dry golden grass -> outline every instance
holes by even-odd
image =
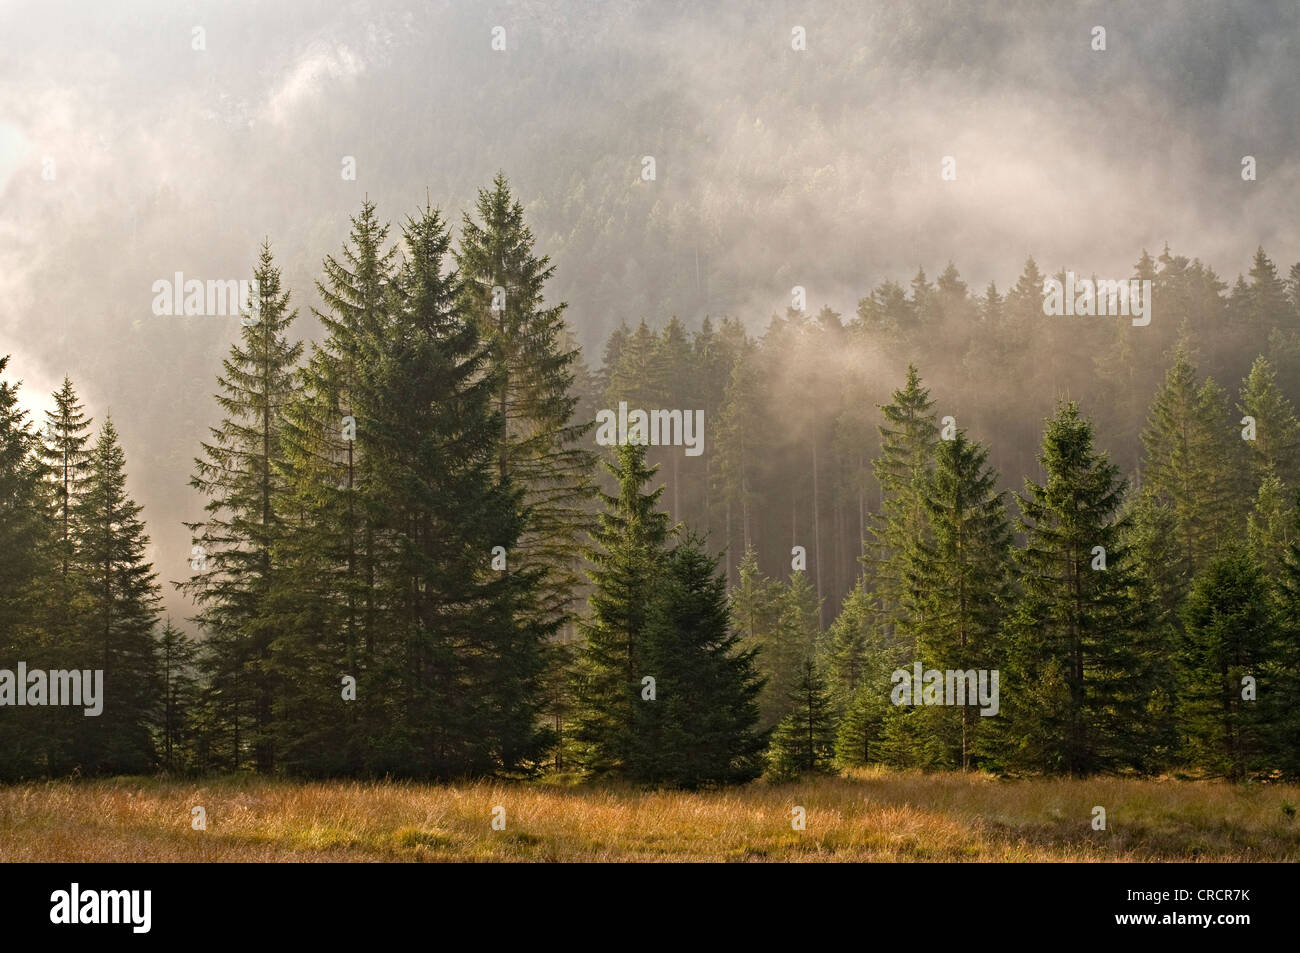
[[[1292,807],[1300,801],[1298,786],[1114,779],[997,781],[981,776],[902,774],[869,770],[779,786],[757,783],[738,789],[702,793],[652,792],[620,787],[490,783],[440,785],[341,782],[309,783],[233,778],[193,782],[130,778],[85,782],[64,781],[0,787],[0,861],[621,861],[907,861],[1147,861],[1151,860],[1276,861],[1300,859],[1300,824]],[[1091,830],[1092,806],[1107,808],[1108,831]],[[791,809],[797,804],[807,810],[807,830],[792,830]],[[505,831],[491,830],[492,809],[499,804],[508,812]],[[191,809],[206,808],[207,831],[191,830]]]

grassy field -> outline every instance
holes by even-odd
[[[84,782],[61,781],[0,787],[0,861],[664,861],[1109,861],[1133,860],[1300,861],[1299,786],[1115,779],[998,781],[976,776],[863,772],[778,786],[762,783],[714,793],[644,792],[629,788],[490,783],[435,785],[392,783],[300,783],[234,778],[194,782],[131,778]],[[194,806],[205,807],[207,830],[191,829]],[[1092,830],[1093,807],[1107,811],[1107,830]],[[806,830],[792,829],[793,807],[806,810]],[[505,807],[506,828],[491,829],[493,808]]]

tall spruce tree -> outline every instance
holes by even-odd
[[[1243,415],[1253,418],[1253,439],[1246,441],[1250,451],[1250,466],[1253,488],[1256,492],[1271,473],[1290,486],[1300,483],[1300,424],[1289,402],[1279,389],[1272,365],[1264,357],[1257,357],[1242,385],[1237,409]]]
[[[595,545],[588,553],[592,589],[589,618],[582,623],[586,639],[577,664],[575,694],[578,702],[573,735],[582,747],[581,760],[590,774],[620,774],[630,769],[635,741],[636,705],[640,704],[650,606],[662,581],[670,518],[657,509],[663,486],[646,493],[643,488],[656,472],[645,465],[645,448],[631,443],[617,446],[614,462],[606,464],[618,485],[618,496],[602,495],[605,504],[595,536]]]
[[[288,341],[288,330],[295,317],[268,242],[263,242],[253,274],[255,289],[241,320],[240,338],[223,361],[216,398],[223,417],[202,447],[190,485],[206,498],[204,520],[186,523],[194,542],[191,579],[179,584],[200,608],[195,620],[211,643],[209,680],[228,702],[231,727],[231,766],[237,769],[243,763],[242,745],[250,745],[255,767],[264,773],[274,769],[274,717],[278,678],[272,650],[276,627],[270,604],[279,568],[274,552],[283,528],[275,505],[283,492],[282,453],[283,412],[292,392],[294,367],[303,345]]]
[[[366,637],[372,641],[374,673],[366,689],[376,694],[368,770],[442,777],[513,770],[539,757],[537,698],[544,640],[552,633],[522,608],[539,581],[540,571],[515,557],[524,517],[519,492],[496,468],[504,421],[495,405],[496,381],[477,323],[457,310],[459,275],[445,271],[451,242],[441,214],[428,208],[403,228],[404,263],[391,284],[386,346],[356,387],[356,411],[367,427],[365,518],[373,533],[370,545],[375,605]]]
[[[1066,403],[1047,424],[1040,460],[1047,479],[1042,484],[1026,479],[1019,524],[1026,545],[1016,552],[1023,594],[1009,623],[1009,665],[1000,683],[1009,687],[1002,707],[1008,718],[998,733],[1003,758],[1011,767],[1077,776],[1147,764],[1151,745],[1142,716],[1150,701],[1151,671],[1165,647],[1153,643],[1151,620],[1137,586],[1136,568],[1122,539],[1126,526],[1121,510],[1125,489],[1116,467],[1094,447],[1092,426],[1074,403]]]
[[[380,221],[373,203],[364,201],[340,257],[327,256],[323,264],[324,278],[316,284],[327,311],[314,311],[327,333],[298,373],[293,396],[283,411],[282,452],[284,477],[280,574],[273,602],[278,623],[278,663],[284,672],[283,715],[277,719],[278,743],[294,770],[316,773],[361,773],[365,768],[365,741],[381,718],[373,705],[379,699],[378,685],[367,684],[372,664],[377,666],[379,648],[375,642],[375,534],[368,497],[374,485],[367,472],[367,445],[374,431],[357,399],[368,375],[382,365],[388,342],[390,288],[398,249],[385,247],[390,226]],[[339,711],[340,677],[356,679],[356,697]],[[318,687],[328,682],[336,688],[327,694]]]
[[[644,651],[639,654],[643,685],[635,707],[629,776],[642,781],[693,788],[706,784],[750,781],[761,772],[760,756],[765,740],[755,729],[758,717],[757,697],[762,685],[754,660],[755,648],[742,649],[740,635],[730,626],[724,578],[719,574],[717,559],[705,551],[702,538],[692,535],[681,540],[668,555],[647,620]],[[649,698],[644,676],[654,678],[654,696]]]
[[[46,470],[40,461],[38,439],[18,402],[20,384],[0,378],[0,554],[0,657],[11,670],[17,660],[25,660],[34,670],[47,659],[42,647],[47,634],[41,626],[46,591],[57,565],[52,502],[44,478]],[[47,767],[50,752],[62,748],[63,739],[47,717],[47,709],[15,706],[18,692],[28,691],[11,676],[0,682],[0,696],[6,706],[0,719],[0,779],[15,779],[35,775]],[[0,374],[5,373],[10,357],[0,355]]]
[[[1275,713],[1269,703],[1260,704],[1259,695],[1275,687],[1270,676],[1277,648],[1274,610],[1262,569],[1244,547],[1234,547],[1209,562],[1196,578],[1186,604],[1185,638],[1180,651],[1180,714],[1185,736],[1185,751],[1191,764],[1213,775],[1240,779],[1268,768],[1269,715]]]
[[[53,557],[56,565],[49,579],[42,627],[45,633],[45,657],[53,669],[73,669],[82,667],[86,656],[83,619],[86,608],[85,577],[76,547],[74,510],[82,494],[88,471],[89,454],[87,448],[91,423],[70,379],[65,377],[61,387],[53,394],[54,408],[45,412],[46,423],[42,441],[39,448],[53,500],[54,540]],[[65,774],[75,766],[69,762],[68,740],[77,733],[82,713],[72,709],[52,709],[49,714],[50,730],[45,733],[49,741],[46,753],[47,768],[52,775]]]
[[[106,416],[91,451],[84,490],[74,510],[75,545],[84,568],[87,599],[81,642],[90,652],[81,668],[103,668],[103,711],[98,717],[86,718],[77,739],[75,756],[83,772],[141,772],[153,766],[155,758],[152,733],[158,688],[154,651],[154,629],[159,611],[160,593],[156,574],[146,558],[149,542],[139,505],[127,494],[125,457],[112,421]]]
[[[868,531],[867,556],[863,559],[881,606],[882,620],[890,639],[905,637],[906,608],[903,604],[905,567],[910,547],[926,535],[926,516],[921,494],[922,483],[932,466],[938,433],[932,401],[914,365],[909,365],[905,385],[893,392],[891,403],[879,406],[884,420],[880,426],[881,453],[871,464],[881,490],[881,508]]]
[[[1142,440],[1146,451],[1143,490],[1172,511],[1181,548],[1180,561],[1185,591],[1195,573],[1230,537],[1244,511],[1236,497],[1243,488],[1244,458],[1229,441],[1239,436],[1231,424],[1221,391],[1209,381],[1199,385],[1189,349],[1181,343],[1175,352],[1174,361],[1154,401]]]
[[[922,483],[921,498],[929,529],[929,538],[913,540],[904,569],[904,606],[920,660],[928,667],[950,670],[997,669],[1001,663],[1000,633],[1011,586],[1010,556],[1011,534],[1002,492],[997,490],[998,475],[986,465],[988,450],[957,431],[953,439],[939,442],[935,455],[935,469]],[[919,712],[933,764],[968,769],[979,746],[977,735],[982,718],[969,701],[965,706],[923,708]]]
[[[526,523],[514,558],[542,575],[533,603],[537,624],[549,629],[569,622],[575,610],[574,595],[581,582],[577,556],[591,528],[589,507],[594,491],[595,454],[581,444],[595,421],[574,419],[579,396],[573,390],[578,350],[572,347],[563,314],[566,304],[546,305],[543,288],[555,272],[548,257],[534,254],[535,239],[503,174],[497,174],[490,189],[480,190],[475,209],[479,222],[466,213],[457,258],[462,280],[462,305],[479,325],[490,348],[497,389],[496,409],[505,420],[505,433],[498,449],[499,477],[521,488]]]
[[[58,567],[61,580],[66,582],[75,577],[75,552],[73,546],[72,511],[86,478],[89,456],[86,446],[90,437],[91,418],[87,416],[70,379],[65,377],[60,389],[53,395],[54,409],[46,412],[45,440],[41,446],[41,453],[54,488],[55,514],[59,542]],[[67,605],[68,592],[60,601]]]

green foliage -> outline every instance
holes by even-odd
[[[1277,650],[1276,621],[1261,565],[1243,548],[1232,548],[1209,563],[1196,577],[1186,605],[1186,636],[1180,647],[1180,722],[1186,738],[1185,753],[1191,764],[1209,773],[1240,779],[1265,768],[1270,704],[1259,702],[1259,693],[1268,693],[1275,683],[1268,675]],[[1246,678],[1256,681],[1256,691],[1247,699]]]
[[[1016,552],[1022,593],[1008,626],[1009,662],[1001,683],[1015,688],[1005,694],[1006,723],[999,725],[999,759],[1008,766],[1079,775],[1148,765],[1153,741],[1145,735],[1143,715],[1160,683],[1154,672],[1165,652],[1155,637],[1134,563],[1124,542],[1125,520],[1121,513],[1125,485],[1113,464],[1094,448],[1092,426],[1070,402],[1049,421],[1040,458],[1047,479],[1042,483],[1026,480],[1020,525],[1026,544]],[[1105,569],[1100,568],[1098,547],[1104,550]]]
[[[82,718],[74,739],[74,757],[84,773],[110,772],[135,773],[148,770],[155,763],[152,728],[159,690],[153,634],[161,599],[156,575],[146,557],[149,545],[140,507],[127,493],[125,457],[112,421],[106,416],[91,451],[83,492],[74,506],[73,519],[76,550],[83,568],[87,599],[79,644],[88,651],[81,668],[103,668],[106,699],[100,716]]]
[[[768,755],[768,776],[777,781],[792,780],[803,774],[831,770],[834,762],[836,737],[830,694],[826,680],[812,657],[807,657],[800,666],[799,677],[789,696],[789,712],[778,725],[772,736]]]
[[[597,775],[620,774],[632,770],[636,708],[640,702],[641,680],[646,673],[643,655],[647,650],[647,628],[653,599],[661,584],[669,533],[668,516],[656,509],[663,488],[642,492],[655,470],[645,465],[645,448],[632,444],[618,445],[614,463],[606,464],[617,483],[617,496],[601,494],[605,504],[588,558],[592,585],[589,616],[582,625],[585,640],[576,673],[577,712],[573,732],[582,749],[580,757],[586,772]]]
[[[968,440],[961,430],[950,440],[942,440],[935,451],[935,468],[922,480],[920,497],[929,535],[913,539],[905,551],[903,603],[909,635],[915,640],[917,656],[927,668],[962,670],[998,669],[1002,662],[1001,627],[1011,591],[1011,532],[996,474],[986,466],[988,450]],[[925,723],[927,764],[968,768],[980,746],[979,735],[983,718],[969,705],[958,707],[924,707],[912,716]]]
[[[19,384],[0,378],[0,553],[0,658],[7,662],[25,659],[35,669],[47,656],[40,650],[44,632],[37,626],[43,604],[42,587],[49,580],[57,552],[53,543],[52,506],[39,457],[37,439],[25,412],[18,404]],[[0,719],[0,778],[18,778],[40,772],[49,747],[59,744],[42,724],[41,708],[6,709]],[[0,373],[4,373],[10,357],[0,357]]]
[[[711,783],[732,783],[750,780],[760,774],[764,738],[755,730],[758,714],[756,699],[762,685],[754,661],[755,649],[742,649],[740,635],[732,629],[727,606],[725,579],[718,573],[717,560],[705,551],[702,538],[690,535],[678,543],[666,558],[661,580],[647,619],[645,648],[637,657],[644,671],[655,679],[655,699],[648,701],[644,685],[634,708],[632,756],[627,775],[639,781],[692,788]]]

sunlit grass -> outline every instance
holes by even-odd
[[[1299,860],[1300,854],[1299,787],[1292,785],[1236,785],[1220,782],[1113,779],[1000,781],[977,775],[897,773],[868,770],[785,785],[753,784],[747,787],[704,792],[646,791],[620,786],[571,786],[482,782],[441,785],[376,782],[299,783],[240,777],[195,782],[133,778],[80,782],[64,781],[0,787],[0,861],[594,861],[609,860],[942,861]],[[1093,806],[1106,807],[1107,830],[1091,829]],[[207,831],[191,829],[191,808],[206,809]],[[807,830],[792,830],[792,807],[806,808]],[[495,806],[506,808],[506,830],[491,829]]]

